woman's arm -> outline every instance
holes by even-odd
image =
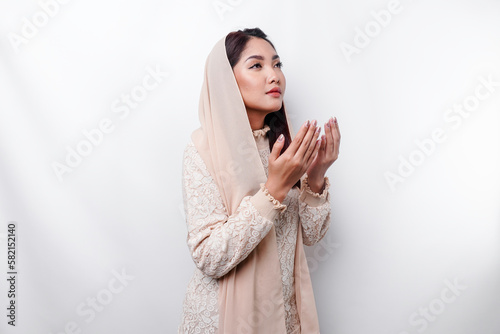
[[[327,232],[330,225],[331,210],[329,190],[329,186],[330,186],[328,177],[325,177],[325,184],[322,193],[316,193],[312,191],[308,184],[308,178],[306,173],[306,177],[301,181],[301,192],[299,198],[299,218],[301,222],[302,228],[303,243],[308,246],[312,246],[321,240]]]
[[[280,212],[261,189],[253,196],[247,196],[243,198],[237,210],[229,217],[215,182],[209,172],[194,145],[190,142],[184,151],[183,164],[183,198],[188,230],[187,243],[193,259],[196,265],[205,275],[215,278],[220,278],[245,259],[266,235],[270,231],[275,219]]]
[[[335,118],[330,117],[329,121],[324,125],[325,133],[321,139],[321,144],[316,157],[307,170],[303,189],[300,198],[299,207],[300,216],[303,228],[303,240],[305,245],[313,245],[321,240],[328,230],[330,223],[330,214],[331,212],[329,194],[328,190],[329,186],[329,181],[325,174],[332,164],[337,160],[339,153],[340,138],[341,138],[338,122]],[[324,183],[324,189],[321,191],[321,187]],[[309,176],[311,183],[309,188]],[[322,192],[320,194],[315,192]]]

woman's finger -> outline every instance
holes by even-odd
[[[314,120],[311,124],[299,148],[296,153],[301,159],[301,161],[307,161],[314,148],[315,142],[319,134],[316,130],[316,120]]]
[[[334,126],[334,130],[332,135],[334,140],[334,146],[335,144],[334,151],[334,155],[335,159],[337,158],[339,154],[340,139],[341,137],[338,122],[336,118],[335,117]]]
[[[272,148],[268,159],[270,161],[268,162],[273,162],[279,157],[284,145],[285,139],[284,141],[284,136],[282,133],[277,139],[274,144]],[[282,140],[280,140],[280,137],[283,136]]]
[[[308,170],[310,166],[313,162],[317,155],[321,154],[320,153],[319,151],[322,144],[321,140],[317,140],[314,146],[314,148],[311,155],[309,157],[306,162],[305,169],[306,170]]]
[[[321,127],[319,126],[317,126],[314,133],[306,152],[304,156],[305,161],[308,161],[313,154],[314,156],[314,152],[316,148],[316,144],[318,141],[319,134],[321,133]]]
[[[327,136],[323,135],[321,137],[321,143],[320,147],[319,152],[321,152],[321,154],[324,154],[325,153],[326,145],[326,137]],[[325,126],[325,134],[326,132],[326,124]]]
[[[313,162],[313,161],[316,156],[316,159],[320,159],[320,163],[324,159],[325,153],[326,142],[325,135],[322,135],[320,139],[318,140],[319,146],[317,150],[317,154],[313,153],[308,161],[307,165],[309,166],[309,164]]]
[[[325,134],[327,141],[326,150],[326,154],[330,155],[331,151],[332,153],[334,149],[333,127],[334,127],[333,120],[331,117],[330,118],[327,122],[327,129],[325,132],[327,133]]]
[[[301,145],[302,142],[311,125],[311,123],[308,119],[301,127],[285,152],[289,152],[293,157]]]

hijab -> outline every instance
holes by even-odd
[[[203,82],[199,102],[199,113],[200,127],[192,133],[191,138],[195,146],[217,186],[229,216],[235,213],[243,198],[255,195],[260,188],[260,183],[265,183],[267,179],[249,121],[244,103],[231,66],[227,57],[224,37],[217,42],[206,59]],[[269,232],[248,256],[224,276],[218,279],[219,289],[218,301],[220,334],[286,334],[285,315],[280,264],[277,247],[274,223]],[[313,334],[320,333],[313,291],[302,241],[302,228],[299,221],[294,264],[294,278],[297,309],[300,320],[302,333]],[[283,102],[288,127],[291,135],[293,131]]]

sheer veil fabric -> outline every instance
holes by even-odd
[[[206,59],[204,77],[199,104],[200,127],[192,133],[191,139],[216,183],[223,200],[228,215],[234,214],[244,196],[253,196],[260,188],[260,183],[265,183],[267,179],[252,132],[244,103],[226,53],[224,37],[217,42]],[[286,334],[285,316],[280,267],[277,248],[275,229],[274,224],[268,234],[251,253],[248,257],[225,275],[219,279],[219,333],[230,334]],[[294,267],[294,272],[296,299],[301,325],[301,333],[313,334],[320,333],[312,285],[303,247],[302,228],[299,221]],[[288,127],[292,135],[292,126],[287,115]]]

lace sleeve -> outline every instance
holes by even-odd
[[[196,267],[206,275],[215,278],[220,278],[248,256],[251,252],[267,234],[274,223],[273,219],[278,215],[279,211],[260,189],[255,196],[247,196],[243,198],[237,210],[229,217],[216,184],[192,142],[186,146],[183,158],[183,175],[182,182],[184,207],[188,231],[187,243]],[[257,206],[253,204],[254,200]]]
[[[303,243],[308,246],[312,246],[321,240],[327,232],[330,225],[331,208],[330,201],[329,188],[330,186],[328,177],[325,177],[325,186],[323,191],[321,194],[313,192],[308,185],[308,179],[307,174],[301,183],[302,187],[299,199],[299,217],[301,222],[302,228]]]

